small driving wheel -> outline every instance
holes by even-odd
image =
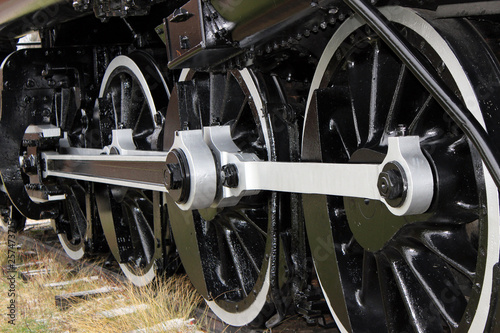
[[[394,54],[358,17],[354,15],[337,30],[324,52],[314,76],[304,130],[303,159],[328,163],[381,163],[385,156],[389,136],[419,136],[421,148],[433,170],[435,190],[431,206],[425,214],[395,217],[380,201],[344,197],[305,195],[303,199],[308,237],[318,277],[336,323],[342,332],[479,332],[485,330],[492,289],[493,266],[499,259],[499,211],[498,192],[475,150],[466,136]],[[485,94],[485,89],[498,86],[498,68],[481,38],[466,20],[428,21],[410,9],[391,7],[382,11],[435,69],[446,83],[483,124],[498,126],[498,112],[487,119],[480,110],[487,112],[489,104],[498,105],[498,93]]]
[[[144,53],[134,53],[129,56],[118,56],[108,66],[102,82],[98,107],[102,146],[109,146],[112,142],[112,130],[131,130],[123,132],[120,142],[128,142],[127,147],[115,147],[110,150],[110,154],[121,154],[121,148],[157,151],[162,149],[162,130],[166,109],[170,95],[167,84],[160,71],[150,56]],[[100,186],[97,201],[104,232],[110,249],[125,275],[135,286],[142,286],[148,284],[169,264],[162,261],[173,253],[173,244],[164,247],[164,239],[168,219],[165,213],[162,194],[154,191],[137,189],[120,186]]]

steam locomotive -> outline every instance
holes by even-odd
[[[24,218],[51,219],[66,254],[76,260],[98,253],[111,253],[128,279],[140,287],[183,268],[212,311],[225,322],[233,326],[275,327],[290,313],[299,313],[309,322],[326,324],[330,315],[341,332],[499,332],[500,220],[498,189],[500,185],[500,1],[364,0],[1,0],[0,5],[0,52],[3,60],[0,71],[0,165],[3,213],[12,217],[11,229],[22,230]]]

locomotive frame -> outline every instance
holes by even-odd
[[[65,251],[75,260],[100,252],[110,252],[133,284],[141,286],[182,267],[214,313],[229,324],[237,326],[275,327],[292,311],[301,314],[310,322],[326,323],[324,316],[331,315],[341,332],[457,332],[498,331],[500,220],[498,189],[500,185],[499,125],[500,121],[500,1],[433,1],[297,0],[261,1],[231,0],[28,0],[16,3],[0,0],[0,51],[4,59],[1,68],[0,145],[3,204],[9,213],[35,219],[51,218]],[[35,30],[42,39],[37,48],[21,48],[17,38]],[[24,218],[14,227],[22,231]]]

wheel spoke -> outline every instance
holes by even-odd
[[[396,113],[400,108],[401,100],[403,93],[403,89],[405,84],[405,80],[408,74],[408,70],[406,65],[402,64],[400,68],[398,77],[396,83],[394,94],[393,94],[388,113],[386,122],[384,128],[384,133],[389,133],[391,129],[393,129],[397,124],[392,123],[396,117]]]
[[[376,259],[374,254],[365,250],[363,256],[362,273],[361,277],[362,279],[361,288],[359,293],[358,302],[364,306],[368,306],[373,309],[380,309],[380,304],[377,304],[381,294],[379,287],[378,281],[378,277]]]
[[[241,247],[239,240],[235,236],[233,231],[225,229],[225,235],[228,247],[234,267],[239,284],[242,297],[247,297],[248,295],[247,291],[255,281],[249,277],[253,276],[251,269],[247,265],[247,261]]]
[[[171,210],[176,210],[174,215],[182,215],[182,220],[173,215],[172,225],[174,236],[177,241],[187,239],[191,241],[188,247],[183,247],[187,240],[179,246],[180,255],[187,272],[197,272],[196,277],[203,277],[203,280],[192,278],[190,279],[199,291],[206,297],[211,297],[215,298],[227,296],[226,291],[234,289],[234,285],[223,264],[228,258],[224,245],[225,241],[222,230],[218,229],[216,224],[205,220],[196,215],[196,224],[191,212],[185,212],[175,208],[173,203],[169,205],[169,214],[172,218]],[[184,226],[187,222],[195,228],[190,235],[180,234],[178,229]],[[198,254],[197,260],[187,261],[182,257],[186,252],[191,256]],[[195,242],[198,248],[198,252],[192,253],[191,249],[195,247]],[[193,232],[196,236],[196,240],[191,240]]]
[[[237,128],[242,123],[248,122],[251,127],[259,126],[252,120],[254,119],[248,117],[252,112],[252,103],[251,98],[248,92],[242,91],[240,85],[243,81],[239,82],[240,78],[238,73],[234,72],[228,72],[225,77],[224,100],[223,113],[221,113],[221,122],[224,124],[230,124],[231,126],[232,134],[237,134]]]
[[[466,232],[465,227],[456,227],[452,229],[432,229],[422,231],[418,238],[425,246],[445,261],[451,266],[467,277],[472,282],[476,276],[475,267],[476,266],[477,250],[472,245],[469,237]]]
[[[334,162],[333,159],[339,156],[349,159],[354,151],[361,141],[361,137],[359,133],[356,116],[350,100],[347,96],[349,96],[349,88],[346,86],[335,85],[319,90],[317,93],[318,102],[324,107],[332,109],[332,113],[321,113],[318,115],[319,119],[321,139],[324,143],[323,161],[328,162]],[[352,135],[353,132],[357,135]]]
[[[127,198],[127,203],[123,205],[127,208],[127,212],[124,216],[127,220],[126,224],[129,225],[132,241],[134,245],[135,251],[143,254],[147,264],[150,263],[154,253],[154,233],[149,224],[149,219],[144,214],[143,210],[134,202]]]
[[[133,124],[133,120],[132,119],[134,110],[133,107],[134,100],[132,92],[134,81],[127,74],[123,73],[120,76],[120,111],[119,113],[120,115],[117,121],[125,128],[132,128]]]
[[[111,103],[113,108],[115,128],[119,128],[119,115],[118,110],[120,110],[121,106],[116,103],[118,103],[120,99],[115,95],[115,91],[111,90],[110,94],[111,98]]]
[[[371,82],[369,103],[369,121],[367,139],[367,143],[373,142],[381,128],[380,124],[377,123],[376,116],[382,113],[379,109],[378,100],[382,94],[378,91],[381,86],[379,82],[381,73],[380,68],[381,64],[380,63],[381,59],[380,54],[380,43],[376,42],[374,49],[371,72]]]
[[[255,219],[250,218],[247,212],[248,211],[242,210],[244,209],[240,209],[236,211],[236,214],[245,221],[249,223],[253,228],[259,232],[262,236],[267,237],[267,232],[262,229],[254,220]]]
[[[432,332],[441,333],[443,330],[443,324],[438,310],[433,301],[425,291],[404,259],[398,253],[390,253],[390,262],[394,277],[410,319],[411,324],[416,332]]]
[[[415,133],[419,133],[417,131],[417,126],[422,123],[421,122],[424,117],[424,115],[428,112],[435,102],[432,96],[432,95],[429,94],[422,105],[418,110],[416,115],[411,123],[408,127],[408,133],[411,135]]]
[[[156,150],[157,144],[155,141],[159,138],[152,136],[155,132],[155,124],[152,118],[150,109],[146,103],[143,103],[136,121],[135,122],[133,134],[134,141],[138,149],[147,150]]]
[[[133,253],[129,254],[128,258],[122,258],[126,261],[130,261],[134,260],[136,265],[140,266],[145,258],[145,250],[143,240],[141,237],[142,235],[138,229],[137,224],[141,222],[135,219],[133,209],[128,205],[122,204],[122,214],[121,219],[123,219],[122,224],[127,227],[126,233],[130,240]]]
[[[246,109],[249,101],[249,96],[245,96],[245,98],[238,109],[238,111],[237,116],[233,119],[235,119],[234,122],[231,127],[231,134],[233,138],[234,138],[237,133],[236,134],[236,129],[239,124]]]
[[[260,272],[261,267],[257,264],[262,262],[263,256],[262,248],[265,247],[265,239],[260,236],[258,231],[244,223],[239,223],[239,221],[229,221],[232,231],[238,240],[242,248],[245,252],[248,260],[250,260],[251,265],[256,273]]]
[[[383,254],[376,257],[378,277],[385,316],[383,321],[374,322],[374,324],[382,322],[388,327],[379,331],[387,331],[392,333],[407,332],[414,331],[409,322],[409,317],[400,292],[389,261]]]
[[[221,260],[217,260],[217,264],[219,272],[214,274],[214,278],[222,285],[221,291],[214,295],[216,297],[222,296],[227,298],[232,293],[238,293],[238,297],[242,297],[238,291],[240,286],[237,268],[234,265],[234,258],[231,252],[230,245],[227,240],[226,230],[218,224],[214,226],[216,233],[217,250],[213,251],[214,256]],[[213,224],[210,221],[209,224]]]
[[[362,114],[368,110],[370,110],[370,99],[366,96],[371,96],[370,92],[371,82],[370,80],[370,86],[366,87],[367,83],[364,81],[366,72],[371,73],[373,67],[371,63],[366,64],[366,59],[360,59],[365,61],[359,63],[352,58],[348,63],[348,79],[350,91],[349,94],[351,98],[351,103],[356,137],[358,142],[356,146],[362,145],[366,144],[369,127],[368,122],[363,119]],[[373,50],[370,54],[370,58],[374,58],[372,57]]]
[[[386,127],[388,113],[395,102],[393,98],[389,99],[385,96],[394,96],[394,92],[397,91],[399,80],[405,77],[404,73],[402,74],[401,66],[391,55],[390,50],[378,41],[371,44],[368,56],[363,53],[359,54],[353,54],[348,61],[348,81],[357,134],[359,141],[358,146],[362,146],[369,147],[379,143]]]
[[[227,106],[231,97],[229,90],[228,92],[230,86],[229,82],[230,78],[230,73],[225,74],[227,75],[215,74],[210,73],[210,78],[210,120],[210,124],[217,123],[222,123],[227,117],[225,113],[229,111]]]
[[[67,200],[67,204],[69,207],[69,211],[73,213],[71,217],[70,223],[73,235],[73,239],[78,239],[83,241],[85,239],[86,227],[86,218],[77,199],[73,189],[71,189],[71,194]]]
[[[429,297],[442,315],[450,328],[457,328],[465,309],[467,304],[465,297],[460,289],[456,280],[453,275],[449,266],[433,254],[424,249],[415,247],[411,248],[407,247],[401,249],[405,260],[413,274]]]

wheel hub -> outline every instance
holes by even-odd
[[[386,205],[380,201],[360,198],[344,197],[344,205],[350,228],[357,242],[368,251],[375,252],[381,249],[394,235],[398,230],[409,222],[404,216],[396,216],[390,212]],[[399,163],[395,162],[386,163],[379,175],[377,186],[382,197],[393,207],[398,207],[405,201],[407,186],[406,181],[403,175],[405,174]],[[380,163],[384,160],[386,155],[376,151],[362,148],[353,153],[349,162],[352,163]]]
[[[386,164],[380,174],[378,179],[377,186],[381,195],[387,202],[387,203],[393,207],[397,207],[401,206],[405,199],[408,186],[406,180],[406,176],[404,170],[399,163],[395,162],[391,162]]]
[[[405,216],[394,216],[383,203],[379,201],[349,197],[345,197],[344,202],[348,223],[356,241],[366,250],[371,252],[375,252],[383,248],[386,243],[404,226],[410,222]]]

